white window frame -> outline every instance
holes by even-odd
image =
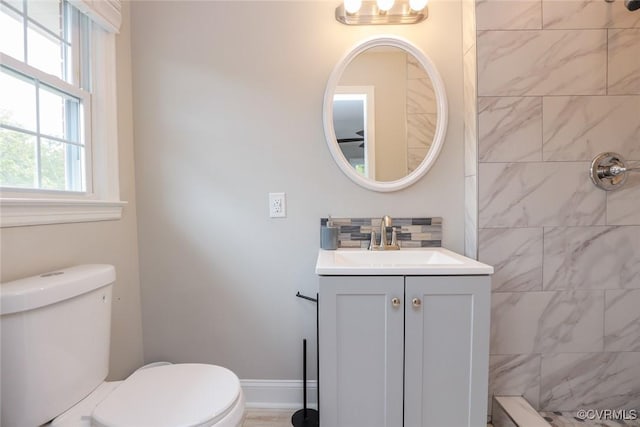
[[[0,61],[4,67],[26,79],[36,81],[34,86],[37,91],[42,85],[53,90],[70,96],[78,100],[82,106],[79,118],[82,145],[85,150],[85,174],[83,178],[86,193],[91,191],[93,179],[91,157],[91,93],[56,77],[6,55],[0,53]],[[71,196],[82,193],[77,191],[51,190],[39,188],[19,188],[3,187],[2,192],[18,197],[27,198],[32,197],[37,194],[44,193],[58,194],[67,193]],[[42,134],[37,130],[31,131],[16,127],[3,125],[3,128],[34,136],[50,137]]]
[[[66,223],[99,221],[120,219],[126,202],[120,200],[119,185],[116,80],[116,61],[115,34],[120,26],[119,3],[113,0],[103,0],[86,3],[76,0],[71,3],[100,25],[92,25],[91,50],[92,93],[89,97],[90,101],[85,107],[85,114],[90,115],[90,134],[85,136],[91,140],[87,154],[86,191],[82,193],[1,188],[0,193],[0,227],[9,227]],[[100,5],[117,6],[118,15],[106,25],[104,15],[94,13],[91,7],[93,3]],[[2,54],[1,60],[12,68],[29,67],[24,64]],[[52,76],[42,73],[36,77],[46,83]],[[27,75],[33,75],[33,69],[29,69]]]

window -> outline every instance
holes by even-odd
[[[86,192],[88,171],[86,158],[90,151],[90,140],[85,136],[90,134],[90,98],[88,85],[90,72],[87,56],[80,55],[82,42],[90,37],[89,26],[82,23],[85,19],[66,2],[59,0],[40,0],[32,2],[1,3],[0,25],[9,30],[0,43],[4,54],[0,77],[0,135],[0,187],[79,192]]]
[[[86,3],[80,0],[0,0],[0,154],[0,224],[8,226],[115,219],[120,217],[123,204],[119,199],[117,172],[117,135],[115,107],[115,32],[119,26],[119,4],[113,0],[103,0]],[[111,13],[105,19],[104,11]],[[100,10],[93,10],[94,3]]]

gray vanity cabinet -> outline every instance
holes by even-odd
[[[402,427],[403,412],[404,304],[404,276],[321,276],[319,296],[320,394],[320,409],[321,427]],[[393,305],[394,297],[400,304]]]
[[[486,426],[490,299],[490,276],[321,276],[319,297],[320,345],[320,427],[475,427]]]

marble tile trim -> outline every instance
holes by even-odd
[[[549,423],[541,417],[539,413],[525,399],[520,396],[496,396],[494,399],[499,406],[505,411],[518,427],[551,427]]]
[[[477,65],[475,45],[463,56],[463,87],[464,109],[464,148],[465,176],[477,175],[478,151],[478,113],[477,80],[476,76]]]
[[[579,289],[583,290],[600,289],[619,289],[640,288],[640,230],[640,226],[627,226],[619,227],[599,226],[597,227],[570,227],[546,228],[544,234],[543,286],[545,290]]]
[[[607,68],[607,30],[523,30],[519,31],[479,31],[477,40],[478,58],[478,96],[529,96],[552,95],[604,95],[606,90]]]
[[[476,31],[476,0],[462,0],[462,6],[463,42],[463,51],[465,54],[475,45]]]
[[[582,408],[599,409],[633,409],[640,410],[640,376],[637,371],[640,364],[640,352],[608,352],[604,353],[578,353],[546,354],[542,356],[541,371],[541,410],[546,411],[570,411]]]
[[[527,227],[550,226],[605,225],[606,194],[591,183],[586,172],[589,166],[589,162],[533,162],[529,163],[479,163],[479,228]]]
[[[491,332],[490,350],[492,355],[575,352],[597,352],[603,350],[604,291],[575,291],[573,292],[538,292],[494,293],[492,297]]]
[[[465,231],[464,235],[465,245],[465,256],[475,259],[478,259],[478,227],[477,192],[477,176],[465,176],[465,213],[464,217]]]
[[[442,218],[438,217],[431,218],[393,218],[393,226],[397,232],[397,237],[400,247],[408,248],[431,247],[440,247],[442,242]],[[368,248],[371,237],[371,230],[374,229],[379,238],[379,231],[381,218],[332,218],[333,224],[339,227],[339,248]],[[321,218],[320,225],[323,226],[327,224],[328,218]]]
[[[497,404],[494,399],[490,399],[489,402],[491,409],[488,414],[491,414],[491,427],[520,427],[514,423],[501,405]]]

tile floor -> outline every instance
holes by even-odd
[[[245,420],[242,427],[291,427],[291,417],[295,410],[275,409],[247,409]],[[620,427],[625,426],[640,426],[640,420],[621,422],[609,421],[605,422],[589,421],[580,421],[576,419],[568,413],[555,413],[549,412],[541,414],[550,422],[552,427],[581,427],[594,426],[603,427],[616,426]],[[487,427],[491,427],[490,423]]]
[[[291,417],[295,410],[285,410],[263,409],[247,409],[246,412],[245,420],[242,427],[291,427]],[[491,427],[490,423],[487,427]]]
[[[242,427],[291,427],[291,417],[295,410],[261,409],[247,409],[246,412],[245,420]]]
[[[542,412],[541,415],[549,422],[552,427],[609,427],[640,426],[640,419],[637,419],[636,412],[627,411],[628,418],[633,418],[635,419],[622,420],[581,420],[575,417],[576,413],[574,412]]]

